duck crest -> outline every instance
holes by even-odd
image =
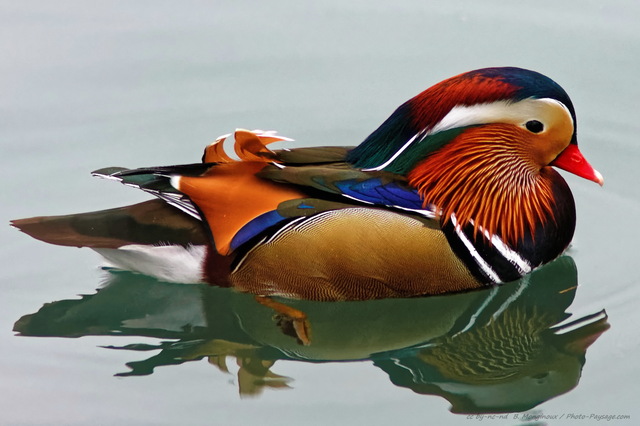
[[[392,115],[349,154],[348,161],[360,169],[383,170],[404,174],[410,169],[407,164],[412,165],[415,161],[417,152],[423,156],[435,151],[453,139],[463,129],[454,127],[440,130],[437,125],[455,108],[475,105],[488,104],[499,101],[516,102],[528,98],[555,98],[567,107],[575,124],[575,114],[573,106],[567,94],[559,85],[549,78],[537,72],[514,67],[480,69],[457,75],[427,89],[397,108]],[[576,143],[574,134],[572,143]]]
[[[547,174],[556,172],[549,168],[538,171],[527,162],[525,155],[512,155],[523,148],[518,141],[527,133],[509,125],[494,125],[472,128],[446,146],[418,164],[408,175],[409,183],[417,189],[426,204],[436,206],[445,224],[453,214],[461,225],[473,224],[475,238],[479,232],[490,240],[492,235],[498,235],[510,246],[515,247],[528,233],[534,237],[536,227],[545,225],[548,220],[553,220],[554,195],[551,180]]]

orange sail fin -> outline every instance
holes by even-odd
[[[200,210],[210,228],[217,251],[223,255],[228,255],[231,251],[230,243],[237,232],[250,221],[263,214],[276,209],[280,203],[294,199],[303,198],[307,196],[304,192],[289,186],[261,179],[255,175],[268,164],[264,162],[233,162],[218,165],[207,171],[203,176],[195,177],[189,177],[183,176],[175,179],[172,183],[180,191],[188,195],[192,201]]]

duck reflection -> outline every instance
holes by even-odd
[[[62,300],[46,304],[36,313],[23,316],[15,323],[14,330],[24,336],[78,337],[88,335],[143,336],[166,339],[157,345],[137,344],[107,348],[132,351],[160,351],[145,360],[128,363],[129,371],[117,374],[121,376],[151,375],[156,367],[180,364],[205,358],[221,371],[228,372],[226,362],[231,356],[239,366],[237,382],[241,396],[258,395],[267,388],[289,388],[291,379],[276,374],[270,370],[279,359],[314,363],[370,360],[388,375],[392,383],[421,394],[439,395],[449,400],[455,413],[509,412],[527,410],[553,397],[567,392],[578,384],[588,347],[609,327],[605,311],[573,320],[566,311],[573,301],[577,288],[577,272],[572,258],[564,256],[516,282],[482,291],[422,298],[377,300],[354,302],[317,302],[297,300],[282,300],[276,303],[304,315],[305,335],[300,334],[298,317],[250,295],[223,288],[165,283],[143,275],[113,270],[107,272],[109,282],[96,293],[74,300]]]

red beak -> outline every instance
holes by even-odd
[[[567,171],[581,177],[595,182],[602,186],[604,182],[603,176],[590,165],[579,150],[576,144],[570,144],[555,160],[551,162],[551,165]]]

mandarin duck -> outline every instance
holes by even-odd
[[[566,182],[552,165],[602,185],[603,177],[586,161],[577,146],[575,110],[568,95],[556,82],[538,72],[512,67],[478,69],[444,80],[405,102],[357,147],[317,147],[270,150],[267,144],[289,140],[272,132],[237,130],[232,137],[225,135],[206,148],[201,163],[136,169],[106,168],[92,174],[138,188],[163,200],[86,214],[16,220],[11,223],[32,236],[56,244],[91,247],[104,256],[112,266],[153,275],[164,280],[182,282],[206,282],[260,295],[317,300],[350,300],[427,295],[476,289],[515,280],[558,257],[572,241],[576,219],[574,199]]]

